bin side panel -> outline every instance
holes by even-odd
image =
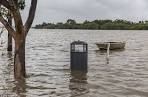
[[[71,52],[71,71],[78,71],[87,72],[87,64],[88,62],[87,63],[88,57],[88,56],[87,52],[80,52],[82,53],[78,52]]]

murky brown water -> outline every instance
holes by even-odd
[[[28,78],[23,81],[18,83],[14,81],[13,76],[13,65],[12,58],[11,54],[7,54],[6,47],[0,49],[0,97],[148,97],[148,31],[94,31],[88,30],[90,31],[80,30],[31,30],[27,38],[26,55],[26,65]],[[75,40],[82,40],[87,42],[89,46],[89,71],[87,75],[83,75],[76,77],[71,75],[69,70],[70,64],[69,65],[70,55],[70,43]],[[104,41],[127,41],[126,48],[124,51],[118,51],[114,52],[112,51],[110,55],[110,60],[109,64],[106,64],[106,56],[104,52],[97,51],[97,46],[93,43]],[[3,39],[5,39],[5,35],[3,35]]]

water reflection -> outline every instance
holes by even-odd
[[[106,64],[110,64],[110,56],[118,56],[120,54],[121,55],[123,51],[124,53],[125,49],[118,49],[114,50],[110,50],[108,55],[107,50],[95,50],[95,54],[100,57],[103,57],[101,56],[105,57],[105,60]]]
[[[125,49],[118,49],[114,50],[110,50],[110,54],[114,53],[119,52],[119,53],[125,51]],[[99,53],[102,55],[106,54],[107,52],[107,50],[97,50],[94,52]]]
[[[15,84],[15,87],[13,89],[13,93],[14,91],[17,95],[17,97],[26,97],[25,92],[26,94],[26,80],[24,79],[20,79],[22,80],[16,80],[14,84]]]
[[[13,82],[14,78],[13,80],[10,81],[14,83],[12,84],[14,85],[12,89],[13,93],[16,93],[13,95],[16,95],[18,97],[26,97],[25,92],[26,94],[26,80],[24,79],[15,79],[15,82],[14,80]],[[6,70],[8,71],[8,75],[11,76],[9,75],[13,75],[13,52],[9,51],[7,53],[8,63],[9,63]]]
[[[13,79],[12,72],[13,74],[12,60],[12,53],[11,52],[7,53],[2,52],[1,56],[1,60],[2,60],[6,63],[0,64],[1,75],[0,78],[0,83],[1,81],[0,86],[0,97],[10,97],[12,95],[11,90],[13,86]]]
[[[1,55],[3,59],[6,63],[4,63],[0,66],[4,67],[2,69],[2,74],[0,78],[3,78],[3,80],[1,80],[3,86],[2,87],[0,83],[0,91],[1,91],[2,90],[4,91],[2,93],[0,92],[0,96],[1,97],[1,96],[4,97],[26,97],[26,95],[24,95],[26,92],[26,83],[25,79],[19,80],[15,80],[13,74],[14,76],[13,65],[13,52],[6,52],[8,53],[4,53]]]
[[[71,72],[71,77],[70,81],[69,88],[71,91],[71,97],[74,97],[84,95],[88,93],[89,91],[87,80],[87,74],[83,72],[75,71],[76,72]]]
[[[7,56],[12,62],[12,52],[10,51],[7,52]]]

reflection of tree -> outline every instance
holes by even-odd
[[[9,50],[7,55],[9,60],[8,61],[10,60],[13,61],[12,58],[12,52],[10,51]]]
[[[8,64],[3,64],[2,67],[3,65],[2,70],[2,75],[1,75],[3,79],[0,81],[4,80],[1,87],[3,88],[2,92],[4,93],[0,93],[0,97],[12,97],[10,96],[15,97],[26,97],[26,96],[22,94],[26,92],[26,90],[25,79],[21,80],[15,80],[14,82],[13,69],[13,64],[12,66],[13,62],[13,57],[12,52],[7,52],[9,53],[5,56],[4,54],[4,58],[5,57],[7,58],[6,63]]]
[[[71,91],[71,97],[80,96],[80,95],[84,95],[89,92],[89,90],[87,80],[87,74],[86,73],[78,72],[72,72],[71,74],[70,85],[69,83],[69,88]]]
[[[12,56],[12,52],[8,52],[7,58],[4,53],[3,57],[6,59],[6,65],[5,63],[3,64],[2,65],[2,71],[1,76],[2,80],[0,82],[2,82],[0,85],[1,85],[0,88],[1,86],[3,90],[1,91],[4,93],[1,93],[0,97],[10,97],[12,95],[11,91],[13,87],[13,77],[12,76],[13,72],[13,68],[12,63],[13,65]]]
[[[13,92],[15,92],[18,97],[26,97],[25,92],[26,94],[26,80],[25,79],[21,79],[17,80],[17,78],[14,83],[15,85],[13,88]],[[8,75],[10,75],[8,76],[13,75],[12,71],[13,71],[13,64],[12,66],[13,63],[12,52],[8,52],[7,56],[8,58],[8,64],[7,71],[9,71]],[[11,73],[12,73],[12,74],[11,74]]]
[[[22,80],[16,80],[15,87],[13,88],[13,92],[15,92],[16,93],[18,97],[26,97],[25,92],[26,94],[26,80],[24,79],[20,79]]]

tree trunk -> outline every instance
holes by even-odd
[[[7,47],[7,51],[12,51],[12,37],[8,32],[8,42]]]
[[[11,36],[8,32],[8,38],[7,51],[12,51],[12,34]],[[12,18],[10,10],[8,12],[8,22],[12,27]],[[9,2],[10,2],[10,1],[9,0]]]
[[[14,64],[14,72],[15,78],[19,79],[24,78],[26,77],[25,62],[25,40],[26,40],[25,36],[23,36],[20,34],[21,35],[17,35],[15,42],[15,49]]]

